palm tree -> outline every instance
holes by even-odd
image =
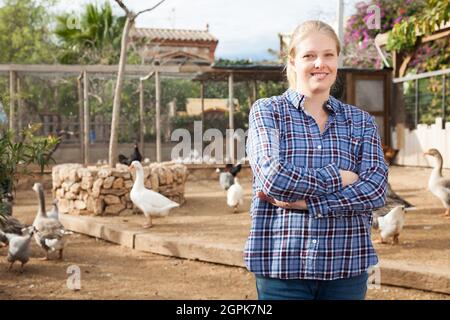
[[[78,17],[68,14],[64,14],[56,17],[57,22],[55,33],[63,48],[62,54],[58,58],[61,63],[103,64],[112,64],[117,63],[119,59],[121,34],[125,21],[126,17],[118,17],[113,15],[111,5],[106,1],[100,8],[95,4],[87,4],[83,13]]]

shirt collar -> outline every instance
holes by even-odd
[[[284,94],[287,100],[296,108],[302,110],[304,110],[304,105],[306,97],[297,91],[293,90],[294,89],[288,88]],[[327,101],[326,106],[327,110],[328,110],[335,114],[339,112],[339,110],[341,107],[342,102],[330,95],[328,100]]]

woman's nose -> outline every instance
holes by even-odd
[[[323,62],[321,58],[320,57],[316,57],[318,58],[314,61],[314,67],[318,69],[322,67],[323,66]]]

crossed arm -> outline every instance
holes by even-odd
[[[387,168],[381,147],[380,140],[373,118],[367,120],[366,127],[361,144],[361,154],[358,173],[341,170],[333,164],[317,169],[306,169],[297,167],[287,162],[283,162],[279,157],[279,131],[277,127],[277,116],[269,105],[261,103],[253,105],[250,115],[250,126],[247,152],[254,175],[261,188],[258,196],[262,199],[282,208],[308,210],[312,215],[329,216],[338,215],[344,211],[365,211],[374,209],[384,205],[387,188]]]

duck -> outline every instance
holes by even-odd
[[[142,156],[139,150],[138,143],[134,143],[134,149],[132,154],[131,154],[129,158],[121,154],[118,155],[119,161],[122,164],[124,164],[128,166],[134,161],[142,161]]]
[[[130,194],[130,199],[144,214],[146,218],[146,222],[142,227],[146,229],[152,227],[152,216],[165,216],[169,214],[170,210],[179,206],[179,204],[169,199],[161,194],[146,188],[144,184],[144,169],[139,161],[133,161],[129,168],[136,171],[136,176]]]
[[[24,265],[29,261],[30,253],[30,244],[32,236],[35,232],[35,228],[32,226],[22,229],[23,235],[20,235],[8,233],[6,234],[0,231],[0,238],[6,238],[9,244],[8,249],[7,260],[10,264],[8,270],[11,270],[13,266],[16,261],[21,261],[21,272],[25,271],[24,270]]]
[[[387,194],[386,201],[386,205],[373,211],[373,216],[372,229],[378,229],[378,218],[386,215],[393,209],[398,206],[404,206],[406,211],[414,210],[415,209],[414,205],[410,203],[395,193],[392,188],[388,182],[387,187]]]
[[[224,190],[228,190],[234,183],[235,178],[241,170],[242,166],[240,163],[235,166],[234,166],[230,163],[228,163],[222,171],[218,168],[216,169],[216,173],[219,173],[219,183],[222,189]]]
[[[36,230],[35,234],[35,242],[45,251],[46,255],[43,260],[50,260],[49,256],[50,252],[59,251],[58,259],[63,260],[63,252],[66,241],[66,236],[73,233],[64,229],[64,226],[57,220],[48,217],[45,208],[45,204],[44,191],[41,183],[35,183],[32,189],[37,193],[39,205],[37,214],[33,224]]]
[[[236,176],[234,179],[234,184],[230,186],[230,187],[227,192],[227,204],[228,206],[233,208],[233,212],[236,213],[238,209],[239,205],[243,205],[243,201],[244,193],[243,189],[239,182],[239,180]]]
[[[22,235],[22,231],[26,226],[19,221],[19,220],[12,216],[5,214],[0,214],[0,231],[7,233],[19,235]]]
[[[442,172],[443,162],[443,158],[440,152],[437,149],[433,148],[424,153],[425,156],[432,156],[435,160],[434,167],[430,175],[428,184],[428,188],[431,193],[441,200],[442,203],[446,210],[443,216],[448,219],[450,218],[450,179],[443,177]]]
[[[393,238],[393,245],[399,244],[399,236],[403,228],[405,220],[405,206],[397,206],[384,216],[377,217],[378,223],[378,227],[380,231],[381,240],[377,242],[382,243],[387,243],[387,239],[391,237]]]

